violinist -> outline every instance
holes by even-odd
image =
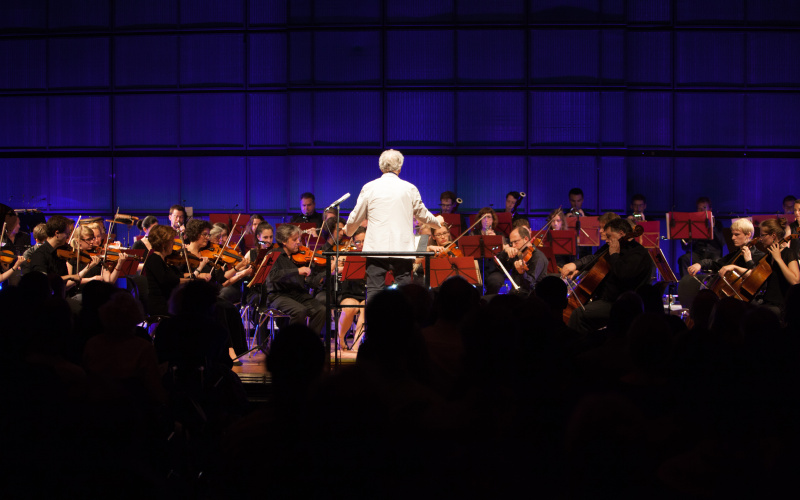
[[[366,279],[360,280],[344,280],[342,283],[340,305],[345,306],[359,305],[361,308],[349,307],[343,307],[339,318],[338,329],[339,346],[343,350],[347,349],[346,340],[346,335],[352,325],[355,316],[357,312],[361,313],[356,324],[355,339],[358,339],[364,327],[365,317],[363,308],[366,298]],[[352,245],[351,251],[361,251],[366,235],[366,229],[359,227],[353,235],[350,241]],[[342,261],[339,266],[340,274],[344,269],[344,262]],[[357,348],[354,341],[353,349]]]
[[[647,250],[630,236],[631,227],[627,220],[616,218],[606,223],[603,229],[606,242],[595,254],[584,257],[562,267],[562,278],[574,278],[580,271],[589,271],[599,259],[605,259],[610,269],[593,293],[591,302],[573,311],[569,320],[569,327],[583,333],[587,333],[607,325],[612,305],[621,294],[627,291],[634,291],[651,280],[651,260]]]
[[[29,267],[29,272],[40,272],[48,275],[53,274],[60,276],[65,282],[65,289],[70,289],[81,280],[81,276],[70,274],[65,261],[57,256],[57,249],[65,246],[74,226],[74,221],[59,215],[53,215],[46,223],[46,231],[47,239],[31,256],[31,261]]]
[[[209,235],[209,243],[219,245],[225,244],[228,238],[229,232],[227,224],[220,222],[215,222],[211,227]]]
[[[300,251],[300,239],[302,232],[298,227],[290,224],[284,224],[278,227],[276,236],[278,244],[282,246],[282,252],[275,261],[267,277],[268,301],[270,307],[276,308],[290,316],[289,323],[300,323],[309,318],[309,328],[320,334],[325,323],[325,306],[311,296],[308,292],[308,285],[306,281],[311,275],[311,269],[306,265],[298,265],[291,257]]]
[[[81,281],[79,285],[82,286],[91,281],[100,280],[110,283],[115,283],[119,275],[119,270],[126,260],[128,260],[128,255],[121,253],[115,264],[113,269],[109,270],[102,266],[102,259],[99,255],[90,252],[95,249],[92,244],[94,240],[94,232],[89,226],[81,226],[77,229],[73,243],[73,247],[75,258],[67,258],[67,266],[70,274],[76,274],[82,277]],[[86,256],[91,259],[84,264]]]
[[[532,244],[530,230],[524,226],[514,228],[511,232],[509,239],[510,245],[504,246],[504,251],[499,254],[498,258],[510,270],[510,274],[520,288],[529,292],[534,290],[536,284],[547,275],[548,260],[541,250],[537,250]]]
[[[765,281],[763,295],[756,299],[780,317],[785,305],[786,294],[791,286],[800,283],[800,267],[798,266],[797,255],[790,247],[784,237],[786,226],[786,220],[782,218],[775,218],[762,221],[760,225],[761,242],[767,249],[769,254],[764,257],[771,267],[771,272]],[[730,265],[719,270],[721,271],[731,269],[740,274],[755,272],[742,266]]]
[[[155,216],[149,215],[144,218],[136,222],[138,228],[144,232],[144,236],[133,243],[132,249],[137,250],[145,250],[144,258],[150,250],[151,246],[148,239],[150,230],[158,224],[158,220]]]
[[[196,278],[210,281],[212,277],[208,257],[201,257],[201,251],[208,245],[210,236],[211,224],[207,221],[199,219],[192,219],[185,225],[185,232],[184,249],[188,254],[188,258],[184,258],[182,262],[178,267],[185,278]]]
[[[795,216],[795,220],[789,225],[789,234],[798,234],[800,231],[800,200],[795,200],[793,207],[793,212]],[[800,239],[793,239],[790,244],[793,250],[800,256]]]
[[[174,205],[169,208],[168,218],[171,226],[177,233],[182,234],[185,230],[185,225],[187,217],[186,209],[184,206],[177,204]]]
[[[146,277],[148,292],[145,304],[148,315],[169,315],[168,301],[171,294],[181,281],[181,277],[174,268],[166,263],[166,257],[172,253],[174,241],[177,236],[177,231],[169,225],[156,225],[150,232],[148,238],[152,249],[145,260],[142,274]]]
[[[23,256],[26,262],[29,262],[31,256],[33,252],[37,249],[45,242],[47,238],[46,229],[46,223],[40,223],[35,226],[32,232],[35,240],[36,244],[26,250]],[[25,269],[23,265],[23,273]]]
[[[253,214],[246,225],[244,231],[241,236],[243,240],[240,245],[242,252],[246,252],[256,247],[256,241],[258,232],[257,229],[261,223],[265,221],[263,216],[259,214]]]
[[[485,291],[486,295],[497,295],[505,282],[505,276],[499,268],[493,258],[476,258],[479,268],[484,278]],[[476,216],[476,219],[488,213],[490,216],[483,218],[478,226],[473,231],[473,235],[483,235],[490,236],[499,235],[496,231],[498,220],[496,213],[492,207],[483,207]],[[504,245],[506,242],[505,236],[503,237]]]

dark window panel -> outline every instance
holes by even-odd
[[[245,103],[243,94],[185,94],[180,96],[181,114],[181,121],[180,134],[181,144],[185,146],[216,146],[243,147],[245,143],[244,125],[245,119]]]
[[[526,137],[526,105],[524,92],[458,92],[457,97],[458,122],[457,127],[457,141],[460,146],[483,145],[512,146],[524,146]]]
[[[47,103],[45,97],[18,96],[20,97],[6,97],[0,98],[0,107],[3,111],[0,115],[0,148],[41,148],[47,146]]]
[[[600,0],[530,0],[530,17],[532,22],[541,23],[595,23],[600,21]]]
[[[800,159],[770,158],[747,158],[742,169],[743,177],[733,177],[729,175],[726,177],[734,180],[745,179],[745,182],[736,182],[737,185],[742,186],[741,193],[743,198],[733,205],[732,211],[743,216],[746,209],[748,213],[782,213],[782,201],[785,196],[790,195],[797,196],[800,183]],[[722,188],[732,188],[734,187],[726,184]],[[733,191],[740,191],[735,187]]]
[[[133,209],[147,211],[156,216],[166,213],[171,205],[182,203],[180,162],[180,158],[114,158],[114,167],[115,204],[123,211]]]
[[[744,21],[744,0],[705,0],[699,2],[695,0],[676,0],[675,6],[676,10],[676,24],[736,24]]]
[[[647,199],[647,212],[665,213],[673,210],[673,158],[636,157],[627,158],[627,199],[624,206],[627,214],[631,213],[630,208],[630,198],[636,194],[643,194]],[[693,175],[683,179],[682,189],[686,189],[686,184],[692,185],[691,191],[698,186]],[[694,211],[677,206],[674,211]],[[702,195],[694,194],[695,199]]]
[[[274,85],[285,85],[287,81],[287,70],[286,33],[254,33],[249,35],[249,86]]]
[[[626,96],[626,134],[627,146],[640,148],[655,147],[671,147],[673,139],[673,123],[672,116],[673,96],[672,92],[628,92]]]
[[[250,26],[277,25],[281,25],[287,23],[287,2],[284,0],[249,0],[248,22]]]
[[[47,201],[49,209],[59,211],[74,209],[79,210],[108,210],[112,205],[111,194],[112,173],[110,158],[64,158],[60,159],[49,159],[48,164],[48,170],[45,177],[42,181],[49,184],[49,196]]]
[[[114,9],[115,27],[125,29],[160,28],[175,27],[178,23],[178,0],[114,0]]]
[[[0,41],[0,89],[41,89],[46,87],[46,41],[41,39],[6,39]]]
[[[182,86],[223,86],[240,87],[244,85],[244,39],[242,34],[210,34],[208,35],[194,35],[182,36],[180,40],[180,82]]]
[[[600,157],[599,162],[599,200],[600,212],[612,211],[621,215],[629,211],[629,202],[626,193],[626,182],[624,181],[626,174],[626,167],[625,158],[621,157]]]
[[[795,149],[800,148],[800,122],[798,118],[800,114],[800,94],[747,94],[747,138],[748,146],[759,148],[788,148]]]
[[[313,110],[313,94],[309,92],[295,92],[289,94],[289,140],[291,146],[307,146],[313,144],[313,125],[314,121]]]
[[[379,146],[381,138],[381,96],[379,92],[318,92],[314,98],[314,144],[318,146],[332,145]]]
[[[630,23],[659,23],[669,23],[671,19],[672,0],[627,0],[627,21]]]
[[[738,214],[745,210],[751,210],[752,207],[743,206],[743,200],[747,199],[747,192],[752,189],[750,182],[754,176],[746,170],[744,160],[732,158],[675,158],[675,180],[690,180],[687,184],[680,189],[675,189],[674,211],[681,212],[692,212],[696,210],[696,199],[702,196],[709,197],[712,203],[712,213],[719,215],[732,213]],[[725,180],[731,180],[730,184]]]
[[[248,210],[252,213],[257,213],[261,211],[284,211],[288,205],[290,194],[286,192],[288,176],[293,175],[294,171],[289,168],[289,162],[286,156],[275,156],[273,157],[257,157],[249,158],[247,162],[248,174],[247,180],[248,187]]]
[[[744,147],[744,94],[734,94],[684,93],[676,95],[677,102],[675,119],[676,123],[676,147]]]
[[[114,97],[114,144],[119,147],[178,147],[178,99],[177,95],[148,94],[146,95],[119,95]]]
[[[800,86],[800,65],[786,63],[795,59],[800,51],[800,33],[794,32],[749,32],[747,36],[747,84],[758,86],[782,86],[793,87]]]
[[[288,111],[287,94],[283,93],[272,93],[268,94],[252,94],[248,96],[249,114],[249,125],[248,129],[249,139],[249,145],[254,146],[287,146],[287,126],[288,122],[287,115]]]
[[[47,159],[41,158],[0,158],[0,200],[14,209],[27,208],[47,209],[47,204],[46,200],[49,196],[48,182],[43,182],[47,175]]]
[[[289,36],[289,76],[290,84],[309,84],[313,83],[313,46],[314,42],[313,33],[312,32],[291,32]]]
[[[380,33],[376,31],[333,32],[322,31],[315,33],[314,50],[314,81],[319,84],[379,84],[381,76],[381,50]]]
[[[470,23],[495,23],[499,22],[514,23],[524,22],[525,8],[525,0],[496,0],[492,2],[487,2],[483,0],[459,0],[456,5],[458,21]]]
[[[314,12],[315,22],[319,24],[330,23],[365,24],[380,23],[382,12],[381,8],[382,0],[318,0],[314,2]]]
[[[525,33],[521,30],[486,30],[474,31],[464,30],[457,32],[457,74],[459,83],[522,83],[525,79]]]
[[[599,30],[531,30],[530,71],[531,83],[537,84],[560,83],[573,83],[594,84],[599,83]]]
[[[454,30],[407,30],[397,31],[391,30],[386,33],[387,45],[387,52],[386,72],[388,84],[443,84],[452,83],[454,78]]]
[[[48,80],[50,88],[100,88],[109,86],[109,38],[96,38],[51,38],[48,42]]]
[[[48,126],[49,146],[54,147],[88,147],[93,148],[106,147],[110,146],[109,121],[109,96],[53,96],[48,98]]]
[[[448,23],[454,21],[454,0],[386,0],[386,18],[389,23]]]
[[[290,175],[289,178],[289,215],[299,213],[300,209],[300,194],[306,192],[314,192],[314,158],[309,156],[293,156],[288,158]],[[317,205],[321,210],[325,207],[319,207],[322,201],[317,198]]]
[[[627,36],[625,64],[626,68],[626,80],[629,85],[667,86],[672,85],[672,54],[671,31],[627,31]]]
[[[51,30],[66,29],[83,29],[90,30],[105,29],[109,27],[110,16],[109,13],[109,0],[57,0],[59,1],[49,1],[47,9],[49,20],[48,25]]]
[[[597,174],[596,157],[574,157],[544,156],[544,157],[529,157],[528,184],[529,190],[526,194],[531,198],[528,202],[529,210],[536,211],[550,211],[560,206],[564,209],[569,209],[568,191],[576,186],[584,191],[584,208],[594,211],[599,202],[596,197],[597,189]]]
[[[602,6],[601,22],[610,23],[625,23],[626,19],[626,4],[627,4],[634,0],[603,0],[601,4]]]
[[[317,211],[322,212],[325,207],[342,196],[346,193],[351,193],[351,197],[342,203],[341,209],[349,211],[355,207],[360,189],[364,184],[381,176],[378,164],[378,158],[374,156],[327,156],[315,156],[313,163],[313,183],[314,187],[311,191],[315,194]]]
[[[745,42],[744,33],[716,32],[678,32],[676,42],[676,83],[680,85],[706,85],[711,86],[730,85],[743,85],[745,80],[744,55]]]
[[[789,25],[797,25],[800,21],[800,4],[795,0],[750,0],[746,2],[747,18],[750,24],[766,24]]]
[[[245,157],[193,157],[181,159],[181,198],[186,200],[186,207],[192,206],[195,212],[224,212],[244,210],[246,202],[246,191],[244,182],[246,178]]]
[[[35,31],[47,29],[47,0],[4,0],[0,5],[0,29],[11,31]]]
[[[384,121],[387,127],[386,141],[393,146],[414,145],[428,145],[449,146],[454,144],[454,96],[452,92],[440,92],[409,91],[405,92],[386,92],[387,105],[387,115]]]
[[[180,21],[183,26],[242,26],[244,23],[244,0],[238,0],[222,1],[216,0],[193,0],[188,2],[182,1],[180,7]]]
[[[622,30],[601,30],[601,37],[602,46],[601,59],[601,71],[600,75],[602,83],[611,85],[624,83],[625,73],[625,32]]]
[[[313,24],[313,0],[295,0],[287,3],[289,9],[288,18],[290,24]]]
[[[588,146],[596,146],[599,141],[599,92],[592,92],[557,91],[555,92],[532,92],[530,96],[530,143],[534,146],[553,146],[557,145]]]
[[[405,158],[401,174],[401,178],[415,185],[419,191],[424,204],[432,213],[439,213],[440,196],[441,192],[448,190],[456,191],[455,181],[456,175],[455,158],[451,156],[418,156],[410,150],[404,153]],[[374,165],[377,169],[377,157]]]
[[[525,191],[527,172],[526,158],[522,156],[503,156],[499,157],[485,156],[461,156],[456,159],[458,175],[458,185],[455,191],[464,202],[460,207],[460,211],[476,212],[485,207],[491,206],[498,212],[504,211],[506,194],[511,190]],[[524,199],[519,211],[524,212],[527,206]]]
[[[625,143],[625,129],[626,117],[625,92],[603,92],[601,95],[601,114],[600,112],[601,126],[600,133],[602,146],[624,147]]]
[[[154,35],[150,36],[115,37],[115,49],[114,66],[115,86],[123,88],[128,87],[134,88],[141,87],[172,87],[178,85],[178,37],[171,35]]]

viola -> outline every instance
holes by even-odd
[[[321,255],[322,254],[321,250],[314,252],[309,248],[304,246],[300,246],[298,252],[292,255],[291,258],[296,264],[306,266],[312,263],[312,262],[317,265],[324,265],[326,262],[326,258]]]

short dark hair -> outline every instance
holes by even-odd
[[[137,222],[137,227],[141,230],[145,230],[149,228],[154,224],[158,223],[158,219],[155,216],[149,215],[143,219]]]
[[[794,202],[798,200],[797,199],[795,196],[791,195],[786,195],[788,196],[784,197],[783,202],[784,204],[788,201]]]
[[[331,237],[336,227],[339,223],[346,224],[346,219],[339,217],[341,218],[330,217],[323,222],[322,230],[320,236],[324,239]]]
[[[697,199],[696,204],[705,203],[707,203],[710,207],[712,204],[710,198],[705,196],[702,196]]]
[[[184,216],[185,219],[188,215],[184,206],[177,204],[173,205],[169,208],[168,214],[171,215],[174,210],[178,210],[182,212]]]
[[[260,235],[262,231],[266,230],[267,229],[273,230],[273,234],[274,233],[274,229],[272,225],[268,222],[264,221],[259,224],[256,229],[256,236]]]
[[[632,203],[638,200],[639,201],[641,201],[646,204],[647,202],[646,197],[642,194],[634,194],[631,199],[631,203]]]
[[[576,187],[569,190],[568,196],[577,195],[584,196],[584,193],[581,188]]]
[[[300,195],[300,199],[310,199],[315,202],[315,197],[313,193],[309,192],[305,192]]]
[[[531,234],[529,229],[527,227],[523,226],[518,226],[511,230],[516,230],[521,238],[526,239],[530,239]]]
[[[604,225],[604,230],[611,230],[622,233],[626,234],[631,231],[631,224],[625,219],[624,219],[618,217],[611,220]]]
[[[509,191],[511,192],[507,193],[506,198],[509,196],[511,196],[516,200],[517,200],[521,197],[521,193],[516,191]]]
[[[65,233],[70,225],[75,224],[72,220],[60,215],[54,215],[47,220],[46,225],[46,234],[48,238],[55,236],[56,232],[60,232]]]
[[[362,226],[359,226],[353,234],[351,238],[353,238],[358,235],[365,233],[366,233],[366,228]]]
[[[451,191],[446,191],[440,194],[440,200],[446,199],[450,199],[455,205],[456,203],[457,197],[455,193]]]
[[[191,243],[197,241],[204,230],[208,229],[210,230],[212,226],[210,222],[204,220],[198,219],[192,219],[186,224],[185,233],[185,237],[187,242]]]

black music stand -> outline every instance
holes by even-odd
[[[447,279],[452,276],[461,276],[467,280],[467,282],[473,285],[481,285],[482,283],[475,265],[475,259],[471,257],[449,257],[447,258],[440,258],[432,259],[430,263],[430,288],[438,288]]]
[[[498,254],[502,251],[503,241],[503,237],[499,235],[478,235],[474,236],[464,236],[460,241],[460,247],[465,257],[472,257],[476,259],[486,259],[491,258]],[[484,284],[484,295],[485,293],[485,263],[481,266],[482,280]]]

